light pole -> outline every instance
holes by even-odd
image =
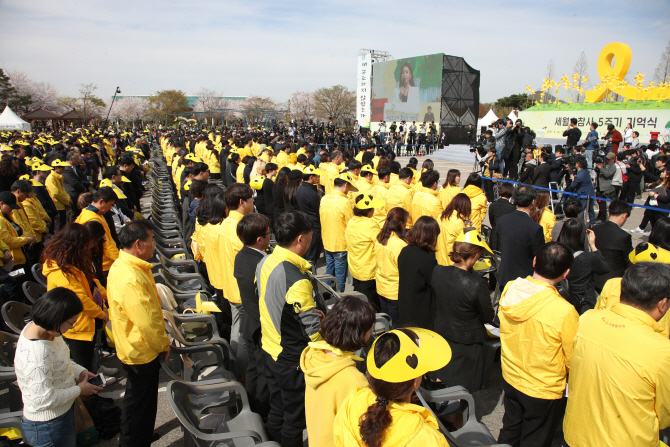
[[[121,91],[119,87],[117,86],[112,102],[110,105],[110,109],[109,109],[107,117],[105,121],[105,124],[109,123],[108,122],[109,116],[111,112],[111,109],[115,100],[116,96],[121,93]]]

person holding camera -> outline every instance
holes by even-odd
[[[636,155],[630,155],[626,161],[626,174],[627,178],[622,187],[620,199],[624,200],[628,203],[633,204],[635,199],[636,195],[640,193],[640,185],[643,175],[639,164],[644,161]]]
[[[592,168],[593,164],[593,151],[596,150],[597,146],[598,135],[597,131],[598,123],[594,122],[590,125],[590,130],[585,140],[582,144],[586,151],[585,152],[586,160],[587,158],[589,168]]]
[[[616,153],[618,152],[620,143],[622,144],[623,138],[620,132],[616,130],[614,124],[607,124],[608,133],[602,138],[607,141],[607,145],[608,149],[611,145],[611,152]]]
[[[572,183],[564,190],[573,192],[580,195],[584,195],[593,197],[596,195],[587,166],[587,160],[581,157],[577,157],[576,164],[578,171],[576,174],[572,173],[571,175]],[[593,199],[580,198],[583,208],[580,218],[582,218],[586,210],[587,201],[588,203],[589,226],[593,226],[595,222],[595,216],[593,204]]]
[[[612,153],[608,153],[604,161],[597,159],[595,170],[598,176],[598,183],[599,197],[614,200],[617,198],[617,192],[613,183],[613,180],[617,172],[616,155]],[[599,212],[596,220],[604,222],[607,221],[607,202],[603,201],[599,201]]]
[[[483,177],[487,177],[491,178],[494,172],[498,172],[499,168],[499,162],[496,155],[496,148],[489,148],[488,152],[486,157],[480,161],[480,165],[482,168],[483,173]],[[483,187],[487,200],[489,203],[494,201],[494,192],[493,181],[489,180],[483,179]]]
[[[503,151],[505,147],[507,141],[506,136],[507,133],[512,130],[513,125],[511,120],[498,119],[500,120],[494,122],[492,126],[495,130],[495,141],[496,153],[498,158],[499,164],[499,170],[502,175],[504,167],[504,162],[502,156]]]
[[[571,118],[569,126],[564,132],[562,136],[567,137],[566,145],[572,147],[577,146],[581,137],[581,130],[577,127],[578,121],[576,118]]]

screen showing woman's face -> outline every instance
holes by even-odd
[[[401,75],[401,80],[403,85],[404,85],[408,84],[411,78],[411,73],[409,67],[405,66],[402,68]]]

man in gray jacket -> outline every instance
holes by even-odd
[[[596,163],[596,167],[598,174],[599,196],[603,198],[614,200],[617,198],[616,189],[612,182],[617,170],[615,162],[617,156],[610,151],[605,158],[605,163]],[[607,202],[603,201],[599,201],[599,212],[597,218],[598,221],[607,222]]]

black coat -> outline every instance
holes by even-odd
[[[14,172],[8,175],[0,175],[0,191],[11,191],[11,187],[13,183],[17,180],[19,176],[18,171],[15,170]]]
[[[490,244],[490,248],[493,250],[498,250],[498,236],[495,230],[497,221],[501,216],[512,213],[516,210],[516,206],[507,199],[502,197],[490,204],[488,211],[489,213],[489,220],[492,230]]]
[[[532,178],[533,185],[541,187],[548,188],[549,186],[551,167],[548,163],[543,162],[534,170]]]
[[[597,300],[598,295],[594,287],[594,274],[605,274],[610,272],[610,267],[599,250],[595,252],[584,252],[575,257],[569,273],[567,277],[569,288],[569,292],[573,302],[581,306],[577,310],[581,313],[581,307],[586,304],[588,308],[594,308]]]
[[[236,178],[236,174],[238,167],[243,165],[235,163],[232,162],[228,162],[226,168],[225,172],[226,174],[226,179],[227,183],[226,186],[228,187],[235,183],[236,183],[237,179]],[[239,168],[243,170],[243,167]]]
[[[49,216],[57,216],[58,212],[54,203],[45,186],[34,186],[33,188],[36,197],[37,197],[45,211]]]
[[[627,267],[631,265],[629,258],[629,254],[633,250],[631,234],[621,228],[614,222],[609,221],[603,224],[592,227],[596,237],[596,246],[610,267],[610,272],[608,273],[595,276],[594,285],[596,289],[601,290],[608,279],[613,278],[622,277]]]
[[[261,190],[257,191],[255,202],[256,207],[259,213],[263,214],[267,216],[272,220],[274,216],[274,210],[275,206],[273,194],[273,186],[274,184],[271,179],[265,178],[262,186]]]
[[[309,182],[303,181],[297,189],[296,198],[299,210],[305,212],[311,219],[314,225],[314,232],[321,232],[321,227],[319,211],[320,203],[321,199],[317,191],[317,187]]]
[[[253,336],[256,331],[260,329],[259,299],[255,279],[257,266],[264,256],[258,251],[248,247],[244,246],[236,255],[234,263],[234,277],[236,278],[240,293],[241,300],[244,310],[240,330],[241,335],[245,340],[253,342]]]
[[[398,257],[399,283],[398,300],[401,326],[408,326],[419,327],[432,330],[434,322],[436,307],[434,292],[431,286],[431,279],[433,270],[437,264],[435,253],[429,252],[415,245],[408,245],[402,249]]]
[[[76,204],[80,194],[85,193],[89,182],[86,179],[85,175],[79,170],[72,166],[69,166],[64,169],[63,176],[64,189],[70,197],[73,204]]]
[[[534,273],[533,262],[536,251],[545,243],[543,229],[538,223],[534,222],[526,212],[517,210],[499,218],[496,224],[496,230],[499,248],[502,254],[501,262],[498,271],[498,282],[502,289],[508,281],[514,280],[520,277],[524,278]]]
[[[433,330],[448,340],[463,344],[470,344],[482,342],[489,337],[483,324],[493,321],[495,314],[491,301],[487,281],[478,275],[453,266],[443,266],[439,265],[434,268],[432,276],[432,284],[436,296],[437,310]]]
[[[275,183],[272,192],[274,203],[273,221],[277,221],[278,216],[285,211],[284,192],[287,185],[283,184],[277,185]]]

